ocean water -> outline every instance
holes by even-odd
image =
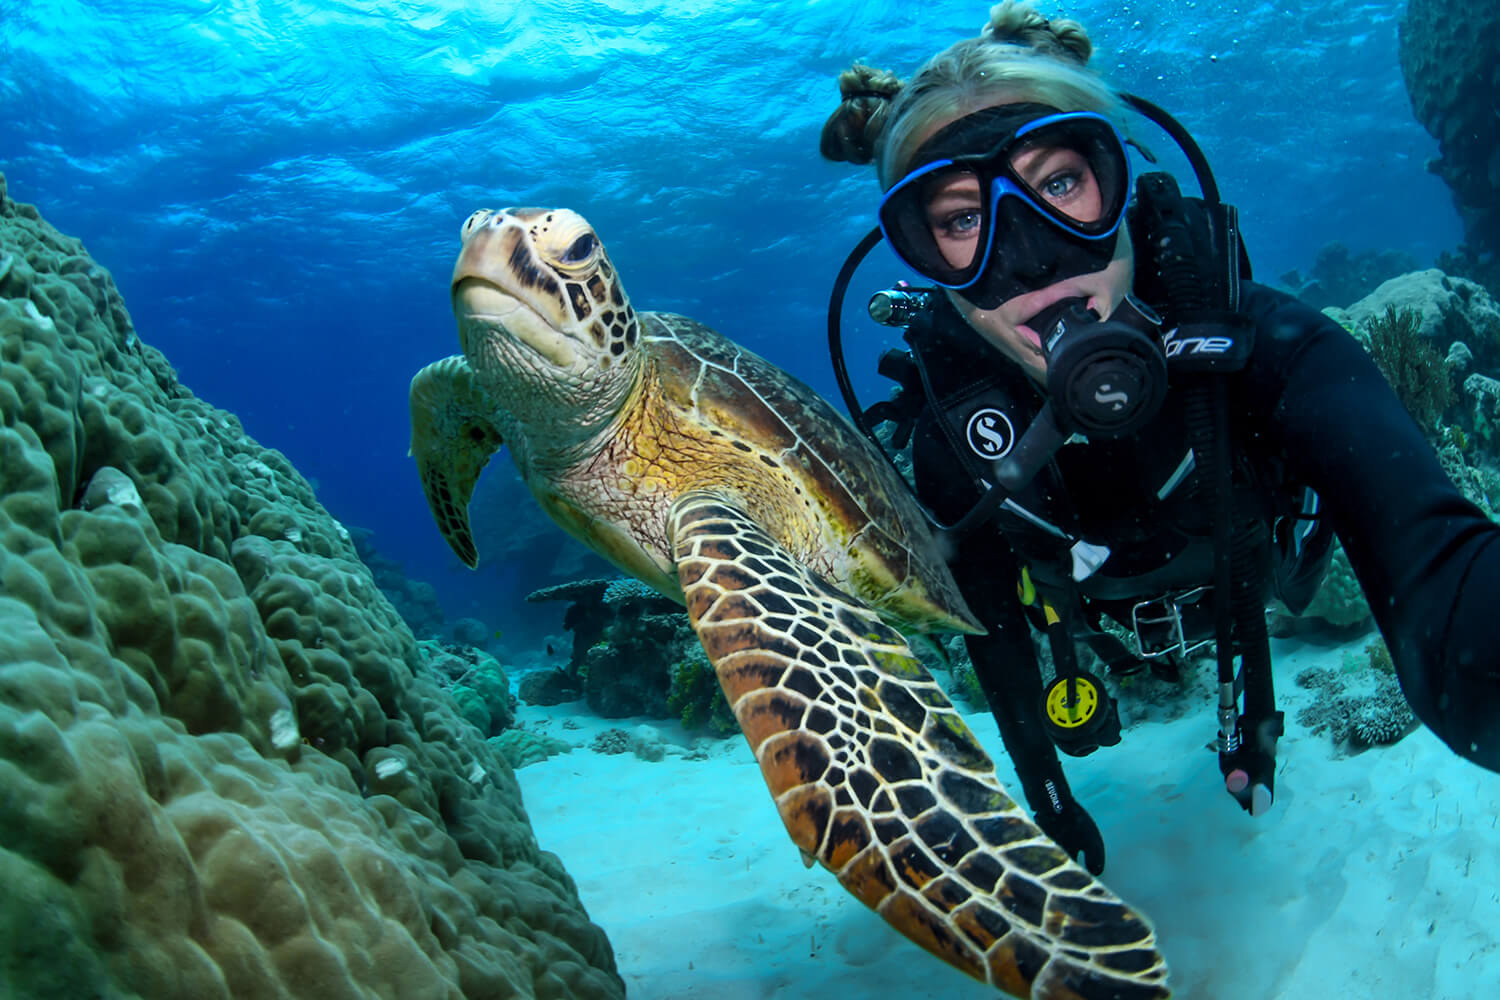
[[[585,213],[606,244],[636,308],[688,313],[837,399],[824,333],[829,288],[846,255],[873,224],[878,189],[869,170],[822,161],[817,132],[837,103],[836,74],[855,58],[909,75],[926,56],[984,23],[986,3],[784,2],[67,2],[0,0],[0,165],[13,199],[31,203],[112,272],[142,340],[161,350],[194,394],[239,416],[248,432],[316,482],[318,500],[345,525],[371,530],[379,551],[434,587],[448,619],[482,619],[502,658],[536,659],[543,637],[561,632],[563,604],[525,604],[531,589],[609,570],[540,520],[504,456],[494,463],[474,507],[482,567],[464,569],[434,527],[408,452],[408,381],[424,364],[458,350],[447,290],[462,223],[477,207],[556,205]],[[1278,821],[1251,825],[1223,795],[1211,753],[1211,702],[1198,714],[1139,703],[1123,750],[1068,767],[1111,845],[1111,883],[1157,922],[1185,998],[1475,997],[1500,980],[1500,905],[1494,847],[1500,778],[1457,758],[1428,731],[1353,759],[1304,726],[1286,738]],[[516,773],[543,849],[560,852],[593,918],[610,934],[630,996],[653,1000],[993,996],[904,942],[819,871],[806,872],[780,826],[743,740],[708,741],[668,723],[640,738],[656,757],[592,753],[586,741],[618,735],[578,706],[519,706],[519,724],[577,748]],[[1396,56],[1401,3],[1089,3],[1040,8],[1084,21],[1096,44],[1095,63],[1114,84],[1167,108],[1193,133],[1213,165],[1223,197],[1239,206],[1258,278],[1308,270],[1325,244],[1409,254],[1424,268],[1463,238],[1449,191],[1426,168],[1438,145],[1413,118]],[[897,336],[860,315],[869,292],[908,275],[881,250],[862,268],[843,315],[854,382],[868,401],[885,392],[873,361]],[[1290,681],[1299,670],[1341,671],[1364,654],[1365,638],[1280,638],[1275,650],[1289,717],[1323,697]],[[394,737],[349,768],[395,784],[405,768]],[[997,759],[1003,752],[985,711],[968,720]],[[252,762],[245,770],[270,784],[294,770]],[[377,844],[388,831],[362,811],[358,836]],[[471,759],[431,752],[472,784]],[[1146,131],[1147,143],[1180,170],[1167,138]],[[411,878],[443,881],[426,857]]]
[[[239,415],[249,431],[318,482],[321,501],[346,524],[373,529],[379,549],[437,587],[450,619],[468,615],[523,633],[536,614],[518,601],[534,585],[556,582],[549,543],[537,543],[527,564],[493,559],[476,574],[463,569],[434,531],[407,455],[406,382],[423,363],[457,350],[445,289],[461,222],[474,208],[523,204],[574,207],[596,224],[637,307],[682,311],[742,342],[833,396],[823,325],[830,285],[846,254],[874,222],[873,171],[823,162],[817,154],[818,128],[837,102],[835,74],[856,58],[909,75],[934,50],[978,30],[986,3],[802,2],[205,2],[2,0],[0,21],[0,162],[15,197],[34,202],[113,272],[144,338],[163,351],[196,394]],[[1437,145],[1413,119],[1396,58],[1400,3],[1231,4],[1173,0],[1042,7],[1083,20],[1096,42],[1095,64],[1116,84],[1166,107],[1194,133],[1213,164],[1225,198],[1240,205],[1258,276],[1308,267],[1324,242],[1411,252],[1425,266],[1461,234],[1446,188],[1423,169]],[[891,335],[850,313],[849,358],[862,393],[884,393],[871,367]],[[507,466],[484,489],[494,507],[522,502]],[[871,287],[906,275],[892,259],[876,255],[860,274]]]

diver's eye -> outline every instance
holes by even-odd
[[[1063,201],[1074,192],[1082,181],[1077,171],[1061,171],[1048,177],[1039,189],[1048,200],[1055,202]]]
[[[575,240],[562,257],[562,262],[568,264],[580,263],[588,258],[596,247],[598,242],[595,236],[590,233],[585,233]]]
[[[490,210],[486,209],[482,209],[475,212],[468,217],[461,227],[461,240],[466,240],[475,228],[476,228],[492,214]]]
[[[979,228],[981,221],[981,214],[976,210],[962,210],[951,214],[938,221],[937,226],[938,230],[941,235],[951,239],[958,239],[969,235]]]

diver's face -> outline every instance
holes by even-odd
[[[1074,149],[1065,147],[1031,146],[1019,150],[1010,161],[1012,169],[1036,192],[1062,214],[1080,224],[1096,223],[1104,213],[1104,200],[1098,180],[1086,158]],[[979,178],[971,171],[951,171],[934,186],[924,204],[927,224],[935,245],[952,268],[961,268],[970,264],[984,250],[979,244],[983,206]]]
[[[1004,355],[1021,366],[1038,382],[1045,383],[1046,363],[1039,335],[1024,322],[1055,302],[1071,298],[1085,298],[1088,307],[1102,317],[1108,317],[1131,290],[1133,283],[1133,248],[1128,231],[1122,226],[1117,242],[1114,257],[1104,269],[1068,278],[1007,300],[994,309],[980,309],[954,291],[948,290],[949,298],[970,326]]]
[[[1130,291],[1133,283],[1133,249],[1127,228],[1121,226],[1113,257],[1103,269],[1066,278],[1011,298],[992,309],[981,309],[953,290],[946,293],[963,317],[980,335],[1039,382],[1045,382],[1046,362],[1039,335],[1024,322],[1058,300],[1082,297],[1099,316],[1107,318]],[[1107,210],[1099,181],[1085,156],[1066,146],[1030,145],[1018,150],[1009,164],[1027,185],[1061,213],[1079,224],[1096,223]],[[926,203],[926,220],[935,244],[949,265],[956,268],[969,264],[983,249],[979,244],[983,207],[979,179],[971,172],[954,172],[933,188]]]

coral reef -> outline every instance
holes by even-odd
[[[516,727],[490,739],[489,744],[506,759],[512,768],[516,769],[545,760],[558,754],[571,752],[574,746],[566,741],[546,734]]]
[[[375,583],[416,636],[423,639],[440,637],[444,632],[445,616],[439,604],[435,588],[429,583],[408,578],[400,564],[381,553],[374,543],[373,532],[367,529],[355,527],[349,529],[349,536],[360,559],[370,570]]]
[[[1500,370],[1500,306],[1483,287],[1471,281],[1429,269],[1392,278],[1346,309],[1330,308],[1323,310],[1360,338],[1397,394],[1432,443],[1444,470],[1467,498],[1492,518],[1500,499],[1500,381],[1478,369]],[[1272,619],[1273,634],[1286,635],[1313,629],[1338,634],[1369,626],[1370,611],[1341,547],[1336,544],[1332,563],[1314,600],[1298,619],[1281,613]]]
[[[1409,253],[1394,250],[1353,252],[1343,243],[1335,241],[1324,245],[1317,253],[1313,265],[1305,278],[1295,270],[1284,275],[1279,280],[1301,300],[1318,309],[1353,302],[1367,295],[1386,280],[1418,269],[1419,264]]]
[[[1384,313],[1365,322],[1369,349],[1376,364],[1408,411],[1428,435],[1435,431],[1437,422],[1455,399],[1447,362],[1419,332],[1421,317],[1416,310],[1388,305]]]
[[[1416,117],[1439,144],[1440,157],[1427,166],[1447,183],[1464,224],[1467,256],[1478,261],[1500,255],[1500,127],[1497,122],[1495,94],[1500,81],[1495,68],[1500,65],[1500,7],[1491,0],[1409,0],[1400,25],[1400,65]]]
[[[590,749],[602,754],[611,755],[617,755],[629,752],[631,748],[631,741],[629,735],[625,730],[618,728],[611,728],[598,733],[590,744]]]
[[[571,690],[570,680],[581,688],[592,710],[608,719],[639,715],[655,718],[679,717],[689,728],[707,728],[724,736],[738,728],[724,729],[725,720],[732,720],[726,704],[715,704],[716,680],[682,608],[639,581],[622,578],[577,581],[528,594],[527,601],[570,600],[563,624],[574,633],[573,650],[567,670],[542,673],[545,680],[523,682],[522,697],[530,702],[529,691],[541,696]]]
[[[0,996],[233,998],[443,997],[623,998],[608,941],[589,921],[561,864],[535,843],[509,763],[461,714],[424,668],[413,635],[381,593],[346,532],[317,502],[309,485],[282,456],[251,441],[235,418],[192,397],[160,353],[139,341],[109,274],[29,207],[10,200],[0,177],[0,877],[6,934],[0,949]]]
[[[1319,623],[1335,633],[1367,628],[1372,620],[1372,613],[1341,544],[1335,541],[1330,564],[1316,593],[1306,609],[1297,617],[1298,621]],[[1298,630],[1284,617],[1278,616],[1273,619],[1271,630],[1274,635],[1288,635]]]
[[[470,646],[433,640],[418,641],[418,648],[425,669],[449,693],[463,716],[471,722],[487,737],[499,735],[513,723],[516,698],[510,693],[510,684],[504,669],[495,658],[483,650]]]
[[[667,704],[669,711],[675,713],[685,727],[690,730],[702,730],[720,736],[729,736],[739,732],[739,725],[724,695],[713,667],[701,646],[694,643],[671,668]]]
[[[612,755],[631,753],[641,760],[657,763],[665,758],[667,751],[666,745],[659,731],[648,725],[642,724],[630,732],[617,728],[611,728],[598,733],[590,744],[590,749],[601,754]]]
[[[1473,363],[1483,367],[1500,366],[1500,306],[1485,288],[1472,281],[1432,268],[1402,275],[1384,282],[1368,295],[1343,309],[1331,307],[1323,310],[1367,343],[1367,325],[1394,307],[1399,311],[1413,309],[1419,314],[1418,333],[1441,352],[1448,352],[1456,342],[1462,342]]]
[[[1389,651],[1382,640],[1377,639],[1367,644],[1362,656],[1346,652],[1341,672],[1318,667],[1304,670],[1296,678],[1298,685],[1318,692],[1318,700],[1298,713],[1297,722],[1314,733],[1327,732],[1336,745],[1346,749],[1357,750],[1397,742],[1416,727],[1416,719],[1400,690]]]
[[[450,633],[454,642],[482,649],[487,647],[495,636],[495,632],[488,627],[483,621],[470,617],[465,617],[457,620],[451,627]]]

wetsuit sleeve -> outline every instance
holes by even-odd
[[[1495,607],[1500,585],[1500,528],[1461,495],[1442,469],[1433,450],[1363,348],[1335,322],[1295,301],[1262,288],[1256,290],[1258,343],[1250,388],[1258,398],[1276,400],[1269,419],[1272,446],[1281,453],[1293,473],[1319,493],[1391,652],[1402,688],[1416,715],[1457,753],[1493,770],[1500,770],[1500,637],[1496,636]]]
[[[964,638],[975,672],[1033,811],[1057,811],[1060,802],[1072,803],[1055,746],[1043,729],[1040,716],[1042,681],[1029,628],[1016,588],[1020,570],[1008,543],[991,525],[981,525],[959,540],[949,565],[969,606],[988,631],[985,635]],[[978,496],[949,452],[946,443],[929,421],[921,421],[914,436],[913,465],[921,499],[947,524],[958,520]]]

